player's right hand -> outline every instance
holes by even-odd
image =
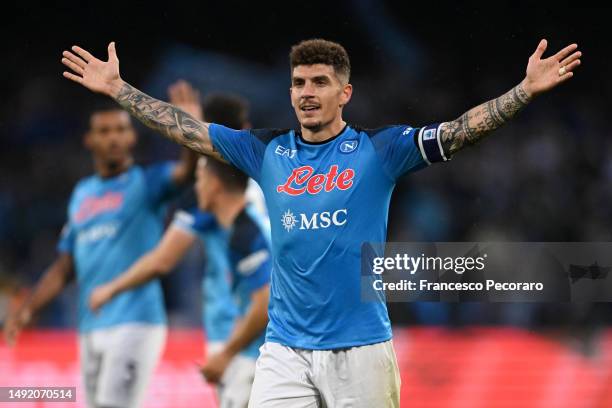
[[[6,342],[9,346],[13,346],[16,342],[17,337],[22,330],[31,320],[32,315],[28,308],[21,308],[23,309],[18,309],[8,314],[3,329],[4,337]]]
[[[120,90],[123,82],[120,77],[119,68],[119,62],[115,48],[115,43],[111,42],[108,47],[108,61],[101,61],[85,50],[76,45],[72,47],[72,51],[63,51],[62,63],[73,72],[64,71],[63,76],[73,81],[78,83],[95,92],[101,93],[112,97],[116,97]]]
[[[104,284],[106,285],[101,285],[95,288],[92,292],[89,299],[89,306],[92,311],[98,312],[101,307],[109,301],[111,300],[114,295],[114,289],[108,284]]]

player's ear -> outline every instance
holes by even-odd
[[[87,150],[91,151],[93,148],[92,144],[93,144],[91,131],[87,131],[83,136],[82,141],[83,145]]]
[[[135,130],[133,128],[128,131],[128,145],[130,149],[134,147],[138,140],[138,136]]]
[[[340,107],[342,107],[346,105],[350,100],[352,96],[352,90],[353,90],[352,86],[350,83],[343,85],[343,87],[340,100]]]
[[[289,90],[289,92],[291,104],[292,107],[295,108],[295,106],[293,102],[292,93],[292,87],[290,87]]]

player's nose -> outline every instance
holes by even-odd
[[[316,89],[314,85],[311,81],[306,81],[306,82],[302,90],[302,96],[305,97],[311,96],[314,95]]]

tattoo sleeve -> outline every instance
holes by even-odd
[[[450,156],[468,145],[475,144],[487,135],[501,126],[511,119],[530,102],[530,98],[525,91],[520,83],[515,87],[503,95],[495,99],[489,101],[469,110],[456,120],[443,123],[440,128],[440,140],[445,153]]]
[[[195,152],[208,155],[223,160],[222,156],[213,146],[208,133],[209,124],[198,120],[189,114],[170,104],[153,98],[125,82],[115,99],[122,107],[148,127],[160,133],[171,140],[182,145]]]

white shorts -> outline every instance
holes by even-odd
[[[141,406],[148,383],[161,355],[165,342],[167,330],[165,325],[155,325],[140,323],[127,323],[79,335],[80,357],[88,407],[136,408]]]
[[[215,387],[219,404],[219,408],[247,408],[248,403],[254,378],[256,361],[255,359],[238,354],[232,360],[226,369],[219,383]],[[224,343],[214,342],[208,344],[207,352],[208,356],[219,351],[224,347]]]
[[[255,379],[248,408],[325,408],[375,408],[399,407],[400,389],[400,377],[395,354],[391,340],[384,342],[370,345],[334,350],[312,350],[296,349],[276,343],[266,342],[260,349],[260,355],[256,365]]]

